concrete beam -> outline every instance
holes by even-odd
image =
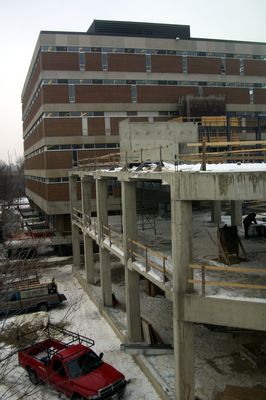
[[[174,175],[172,179],[176,179],[176,198],[182,200],[246,200],[266,200],[266,175],[264,170],[260,172],[244,172],[216,173],[201,172],[197,173],[189,173],[181,172]]]
[[[266,308],[265,303],[259,302],[238,301],[236,300],[210,298],[197,295],[188,294],[184,296],[184,320],[188,322],[204,323],[209,324],[235,327],[236,328],[249,329],[262,331],[266,331]]]

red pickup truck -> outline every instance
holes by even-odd
[[[51,384],[59,391],[74,400],[97,400],[116,400],[121,398],[124,394],[127,382],[124,375],[113,367],[102,360],[103,352],[98,356],[91,348],[94,344],[93,340],[61,328],[51,328],[58,330],[69,339],[68,344],[62,341],[51,337],[50,333],[51,327],[48,327],[48,338],[23,349],[18,352],[18,357],[20,365],[27,370],[30,380],[35,385],[46,382]],[[22,336],[18,338],[19,343]]]

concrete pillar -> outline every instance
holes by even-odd
[[[137,235],[137,222],[136,199],[136,184],[133,182],[121,182],[122,196],[122,213],[123,235],[124,260],[125,266],[125,288],[127,320],[127,333],[129,341],[134,342],[142,342],[141,322],[140,301],[140,281],[139,274],[135,271],[130,270],[127,265],[127,262],[129,258],[128,247],[128,238],[136,239]]]
[[[81,263],[80,252],[80,230],[78,226],[74,224],[72,224],[72,244],[73,262],[73,266],[76,267],[80,267]]]
[[[211,221],[215,224],[217,225],[221,223],[221,201],[212,201],[211,204]]]
[[[69,178],[69,190],[70,206],[71,218],[72,216],[72,209],[76,207],[77,199],[77,176],[75,176],[71,175]]]
[[[104,306],[112,307],[112,291],[111,272],[111,268],[110,255],[109,251],[104,248],[101,242],[103,238],[102,225],[108,226],[108,203],[107,205],[108,197],[108,179],[96,179],[96,200],[97,208],[98,230],[99,247],[100,267],[101,284],[103,301]]]
[[[73,262],[73,266],[76,267],[80,267],[80,231],[77,225],[76,226],[73,220],[73,208],[75,208],[77,204],[77,176],[70,175],[69,180],[69,187],[70,209],[71,215],[72,225],[71,223],[72,229],[72,244]]]
[[[242,201],[231,201],[231,225],[242,226]]]
[[[83,225],[83,230],[84,252],[85,270],[87,283],[94,284],[94,269],[93,248],[93,241],[86,232],[86,227],[90,219],[88,219],[91,215],[91,200],[92,192],[91,187],[92,183],[92,179],[89,175],[84,177],[82,177],[81,184],[82,203]]]
[[[192,252],[192,203],[189,201],[175,201],[175,190],[173,186],[171,189],[171,221],[172,243],[173,282],[173,319],[174,341],[174,362],[175,368],[176,400],[194,400],[194,348],[193,339],[194,329],[192,323],[188,323],[183,320],[184,316],[183,299],[184,294],[192,290],[191,284],[188,283],[188,279],[191,275],[189,264],[191,260]]]

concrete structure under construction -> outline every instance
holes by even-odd
[[[124,266],[125,272],[125,297],[127,321],[126,337],[129,342],[141,342],[143,338],[141,328],[140,294],[140,277],[143,277],[160,288],[173,303],[173,327],[174,335],[173,344],[174,350],[175,400],[195,400],[193,346],[194,323],[201,323],[262,331],[266,331],[266,310],[264,293],[265,285],[257,285],[257,290],[261,289],[261,298],[231,298],[208,296],[205,290],[208,284],[207,274],[213,268],[216,274],[224,275],[228,270],[237,272],[239,282],[235,283],[236,288],[243,276],[252,272],[244,268],[204,265],[195,265],[193,258],[192,231],[192,201],[207,200],[213,202],[220,201],[239,202],[246,200],[266,201],[266,174],[263,165],[254,166],[253,170],[232,170],[232,163],[230,172],[200,171],[195,172],[170,170],[164,167],[160,171],[157,167],[144,170],[122,168],[92,171],[84,169],[74,170],[69,174],[73,240],[74,271],[77,275],[80,264],[80,234],[84,239],[86,283],[88,287],[95,284],[94,275],[93,240],[99,245],[101,288],[104,308],[112,306],[112,284],[110,264],[111,255],[117,257]],[[169,187],[171,208],[171,252],[169,258],[166,254],[152,251],[138,239],[136,194],[137,186],[141,182],[152,183],[156,182],[163,187]],[[108,182],[111,178],[121,183],[122,221],[122,233],[115,230],[111,225],[108,213]],[[92,187],[96,184],[96,200],[97,218],[92,215]],[[169,398],[163,387],[156,385],[161,398],[165,399]],[[81,208],[78,204],[78,184],[81,180]],[[201,270],[201,278],[196,279],[193,271],[197,268]],[[237,219],[237,205],[232,210],[232,219]],[[265,270],[256,270],[256,274],[265,274]],[[252,288],[252,282],[245,287]],[[200,294],[197,287],[200,282]]]
[[[266,103],[266,43],[245,42],[214,39],[191,38],[189,25],[175,25],[95,20],[86,32],[41,31],[32,58],[22,93],[23,130],[25,163],[26,193],[32,205],[40,210],[51,228],[60,236],[70,235],[68,170],[78,165],[81,158],[91,158],[119,151],[119,121],[128,118],[132,121],[151,122],[165,121],[178,116],[191,117],[205,115],[201,106],[203,98],[209,97],[213,115],[225,115],[227,125],[219,128],[225,137],[231,138],[230,117],[237,118],[239,123],[238,134],[248,133],[251,140],[259,139],[263,128],[261,123]],[[120,193],[110,180],[108,190],[110,207],[115,213],[120,207]],[[95,209],[95,194],[93,194],[93,206]]]

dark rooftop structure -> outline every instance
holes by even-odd
[[[145,37],[164,38],[173,39],[177,38],[182,39],[190,39],[190,26],[188,25],[163,24],[157,23],[135,22],[120,21],[100,20],[94,20],[87,32],[87,33],[95,35],[120,36]]]

